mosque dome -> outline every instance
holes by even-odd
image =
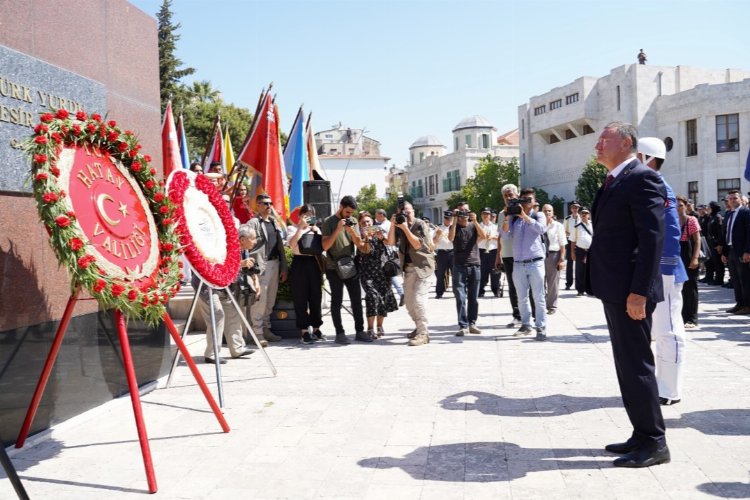
[[[490,128],[495,130],[495,127],[484,117],[480,115],[474,115],[464,119],[455,126],[452,132],[455,132],[463,129],[476,128]]]
[[[426,135],[418,138],[409,148],[410,149],[421,147],[430,146],[445,147],[437,137],[433,135]]]

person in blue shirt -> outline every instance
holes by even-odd
[[[685,347],[685,329],[682,316],[682,288],[688,277],[686,270],[680,256],[680,243],[681,229],[677,212],[677,202],[674,192],[668,184],[664,182],[667,193],[667,202],[664,209],[665,219],[665,233],[660,266],[664,291],[664,301],[657,303],[653,316],[651,333],[656,345],[656,377],[661,405],[670,405],[680,402],[682,396],[684,351]],[[654,137],[643,137],[638,140],[638,158],[641,162],[659,173],[666,155],[666,149],[662,140]]]
[[[505,240],[512,236],[513,258],[513,281],[518,294],[518,298],[522,326],[513,336],[523,336],[531,333],[531,311],[530,298],[527,292],[531,287],[531,298],[535,305],[535,316],[536,340],[541,341],[546,340],[545,268],[546,247],[542,236],[546,233],[546,222],[544,214],[533,210],[535,202],[535,189],[527,188],[520,191],[521,211],[519,215],[510,215],[507,211],[505,216],[506,220],[502,227],[501,238]]]

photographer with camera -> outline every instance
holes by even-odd
[[[453,220],[453,212],[449,210],[443,212],[443,224],[436,227],[433,238],[433,243],[436,253],[436,299],[442,298],[448,281],[449,271],[453,265],[453,244],[448,237]]]
[[[320,235],[321,231],[316,225],[315,211],[313,205],[305,204],[300,207],[299,214],[299,221],[294,225],[290,225],[287,232],[288,244],[294,255],[290,269],[289,274],[296,321],[296,327],[300,330],[302,343],[311,344],[317,341],[326,340],[319,327],[323,324],[321,311],[322,295],[322,274],[321,267],[318,261],[319,256],[300,253],[300,241],[306,234]]]
[[[355,340],[365,342],[373,342],[372,338],[365,333],[362,306],[361,288],[354,260],[355,254],[355,245],[359,246],[361,242],[356,220],[352,216],[358,207],[356,200],[353,196],[347,195],[342,198],[337,212],[326,219],[321,226],[323,251],[326,251],[325,266],[325,274],[331,288],[331,314],[336,332],[335,342],[342,345],[351,344],[345,332],[342,322],[341,313],[343,301],[343,290],[345,286],[349,297],[355,324]]]
[[[502,187],[501,192],[504,200],[505,206],[499,215],[502,219],[498,221],[498,249],[495,264],[495,268],[502,268],[506,276],[510,301],[512,309],[512,321],[505,326],[508,328],[516,328],[521,326],[521,316],[518,304],[518,297],[516,288],[513,281],[513,271],[514,267],[513,252],[513,239],[508,232],[509,222],[513,220],[506,217],[508,213],[508,206],[511,200],[518,198],[518,188],[512,184],[507,184]]]
[[[479,291],[481,270],[478,242],[482,239],[486,238],[486,234],[477,220],[476,214],[469,211],[469,204],[461,201],[455,208],[453,212],[453,219],[448,238],[453,243],[454,253],[454,262],[452,271],[453,287],[456,303],[459,329],[455,336],[463,336],[467,333],[481,334],[481,330],[476,325],[478,314],[478,303],[477,299]]]
[[[499,289],[499,274],[492,271],[497,267],[496,262],[498,243],[498,225],[492,222],[492,218],[493,210],[489,207],[485,207],[481,213],[482,222],[480,224],[486,234],[486,238],[480,241],[480,252],[481,272],[479,293],[478,297],[484,297],[486,284],[490,281],[491,291],[493,296],[497,297]]]
[[[400,265],[404,276],[404,286],[405,306],[416,327],[414,331],[408,335],[410,346],[419,346],[429,342],[429,337],[427,313],[427,297],[429,289],[429,278],[434,273],[435,261],[434,256],[430,248],[431,242],[428,235],[429,230],[425,222],[414,217],[414,210],[412,205],[399,196],[397,213],[391,217],[391,226],[387,240],[388,245],[397,245],[399,250]]]
[[[503,233],[513,237],[513,281],[516,289],[519,293],[519,307],[521,315],[521,327],[513,336],[527,335],[531,333],[531,309],[529,295],[526,291],[531,287],[531,296],[535,306],[536,341],[546,341],[545,267],[546,247],[543,237],[546,233],[546,226],[544,214],[532,210],[535,203],[535,189],[527,188],[521,191],[519,198],[509,200],[505,217],[507,224],[507,230],[504,223]]]

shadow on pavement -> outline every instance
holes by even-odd
[[[705,434],[712,435],[735,436],[750,436],[750,410],[746,409],[712,409],[685,413],[678,419],[669,419],[665,420],[666,428],[693,428]]]
[[[556,416],[603,408],[617,408],[622,407],[622,401],[620,397],[605,397],[571,396],[559,394],[535,398],[512,398],[479,391],[465,391],[447,397],[440,402],[441,407],[446,410],[463,411],[475,410],[487,415],[523,417]]]
[[[702,492],[712,495],[724,498],[750,498],[750,483],[728,482],[719,482],[715,483],[705,483],[697,486],[697,489]]]
[[[596,458],[600,450],[578,449],[523,448],[513,443],[503,442],[469,442],[417,448],[402,457],[375,457],[359,460],[360,467],[384,469],[389,468],[400,468],[417,480],[464,482],[483,482],[508,481],[524,477],[527,473],[560,469],[577,470],[598,469],[610,463]],[[582,456],[583,460],[557,460],[561,458],[575,458]]]

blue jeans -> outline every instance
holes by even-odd
[[[544,282],[545,278],[544,259],[528,263],[523,263],[514,260],[513,279],[516,290],[519,291],[518,298],[522,324],[527,326],[531,326],[531,312],[530,299],[527,293],[519,292],[527,290],[531,287],[531,295],[535,303],[536,320],[535,324],[536,328],[546,328],[546,310]]]
[[[479,291],[481,272],[480,265],[454,265],[452,270],[453,288],[458,316],[458,323],[460,328],[464,329],[471,325],[475,324],[478,316],[478,303],[477,299]]]

